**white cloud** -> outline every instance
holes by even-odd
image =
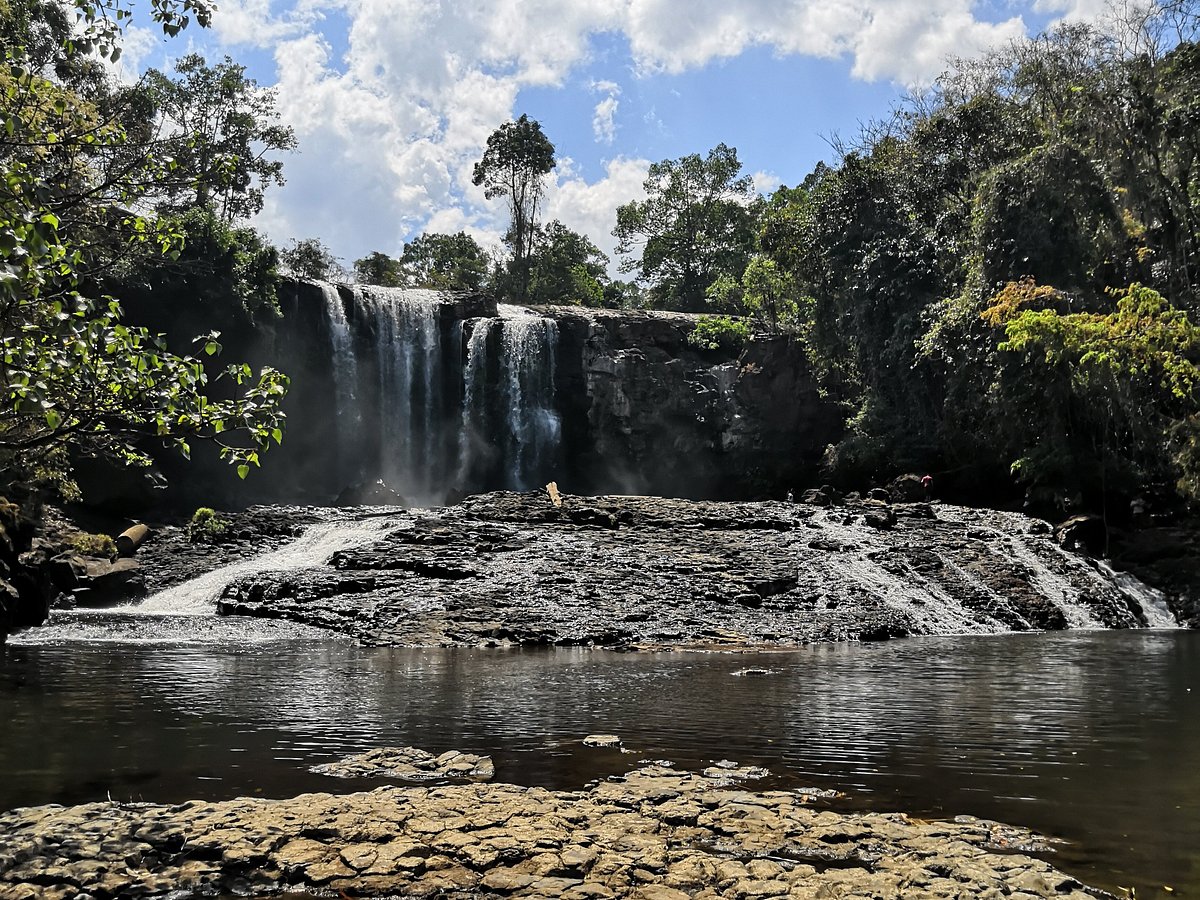
[[[547,192],[543,218],[546,222],[557,218],[570,228],[586,235],[610,258],[609,274],[616,275],[619,261],[615,255],[616,240],[611,233],[616,223],[616,208],[620,205],[645,198],[643,183],[647,176],[650,160],[619,157],[605,163],[605,175],[597,181],[589,183],[577,173],[571,160],[561,161],[553,184]]]
[[[614,96],[609,96],[595,105],[592,122],[593,132],[597,141],[603,143],[611,145],[614,141],[616,134],[615,116],[619,106],[619,100]]]
[[[131,84],[137,81],[145,70],[155,66],[156,61],[150,58],[154,52],[162,47],[163,41],[161,33],[149,28],[134,25],[126,26],[121,44],[121,55],[116,64],[109,64],[116,78],[123,83]]]
[[[763,171],[757,171],[751,175],[753,189],[757,194],[768,195],[778,189],[783,183],[782,179],[778,177],[775,173]]]
[[[562,87],[591,57],[594,36],[618,33],[628,42],[637,73],[678,72],[734,57],[752,47],[766,47],[778,54],[849,59],[855,78],[913,84],[931,79],[949,54],[968,55],[1024,32],[1021,17],[993,23],[976,17],[974,0],[689,0],[685,10],[677,0],[302,0],[285,9],[270,0],[224,0],[213,22],[217,36],[226,44],[275,48],[281,116],[296,128],[302,155],[287,160],[288,187],[274,193],[261,221],[276,239],[318,235],[350,255],[376,248],[394,252],[408,233],[426,227],[495,236],[503,230],[503,207],[470,184],[471,170],[490,132],[513,115],[518,93],[530,87]],[[566,224],[586,232],[598,245],[610,249],[613,208],[638,194],[646,163],[617,156],[593,184],[571,168],[561,169],[546,201]],[[605,78],[587,86],[601,97],[593,108],[592,126],[597,141],[617,146],[620,86]],[[1088,8],[1103,0],[1030,0],[1068,12]],[[322,23],[347,23],[344,44],[321,36]]]

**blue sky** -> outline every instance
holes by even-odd
[[[610,251],[615,206],[641,196],[641,184],[650,162],[708,150],[722,141],[736,148],[745,169],[764,190],[800,181],[818,161],[834,156],[827,140],[834,134],[853,135],[861,122],[885,115],[910,87],[933,79],[949,54],[968,56],[1035,31],[1060,18],[1095,18],[1104,0],[1035,0],[1031,3],[960,0],[396,0],[221,0],[210,31],[191,30],[165,43],[148,31],[132,30],[125,53],[131,67],[162,66],[193,48],[214,59],[226,54],[245,64],[260,84],[276,88],[281,117],[296,129],[299,151],[284,158],[288,185],[270,193],[266,210],[253,222],[278,243],[309,236],[322,238],[347,264],[374,249],[397,255],[404,241],[425,230],[469,232],[493,246],[506,226],[503,205],[470,185],[470,171],[492,129],[524,112],[539,121],[557,149],[560,164],[548,188],[543,218],[558,218]]]

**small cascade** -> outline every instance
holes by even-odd
[[[320,523],[309,527],[300,538],[272,552],[233,563],[153,595],[139,604],[115,608],[114,611],[156,615],[209,615],[214,613],[217,601],[228,586],[239,578],[266,573],[295,570],[325,563],[334,553],[370,544],[396,525],[388,517],[373,517],[355,521],[340,521]]]
[[[959,522],[967,530],[977,521],[990,525],[998,541],[1003,541],[1003,553],[1027,573],[1030,584],[1042,595],[1050,599],[1061,612],[1068,626],[1073,629],[1100,629],[1105,627],[1085,601],[1078,580],[1087,579],[1089,586],[1099,590],[1108,586],[1107,582],[1082,564],[1080,560],[1049,541],[1035,537],[1032,541],[1027,536],[1030,520],[1022,514],[997,511],[967,510],[961,507],[938,507],[938,513],[946,520]],[[1131,616],[1130,626],[1136,625]]]
[[[1129,573],[1117,571],[1102,560],[1098,565],[1099,570],[1110,578],[1127,597],[1138,604],[1146,621],[1146,627],[1153,629],[1177,629],[1181,627],[1171,610],[1164,593],[1148,585]]]
[[[861,593],[876,597],[915,626],[915,633],[947,635],[964,634],[998,634],[1009,630],[1003,622],[967,609],[946,584],[925,576],[906,566],[898,572],[898,562],[889,558],[890,543],[886,538],[860,526],[844,524],[842,514],[819,513],[813,520],[819,522],[823,533],[844,547],[856,549],[838,554],[836,577],[840,583],[839,590],[851,595]]]

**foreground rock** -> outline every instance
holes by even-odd
[[[625,897],[661,900],[696,898],[1051,897],[1078,900],[1091,896],[1078,882],[1039,859],[1013,853],[1047,850],[1045,843],[1031,832],[974,819],[928,823],[899,814],[846,815],[810,808],[804,795],[782,791],[755,793],[724,787],[709,778],[652,767],[583,791],[567,793],[505,785],[383,789],[344,796],[315,794],[279,801],[249,799],[175,806],[96,804],[70,808],[42,807],[0,814],[0,899],[158,897],[173,892],[216,894],[322,890],[349,896],[600,898]]]
[[[334,554],[304,570],[244,576],[226,588],[217,608],[223,614],[282,618],[347,633],[368,644],[431,645],[589,645],[619,647],[794,645],[816,641],[884,639],[908,635],[982,633],[1075,627],[1137,627],[1146,624],[1139,606],[1085,560],[1055,544],[1045,523],[1016,514],[921,503],[890,505],[867,501],[840,506],[699,502],[640,497],[564,497],[557,507],[544,492],[482,494],[443,510],[396,512],[395,527],[374,543]]]
[[[363,778],[380,777],[414,781],[422,781],[453,778],[488,780],[494,776],[494,764],[490,757],[470,754],[452,750],[437,756],[416,747],[376,749],[335,762],[313,767],[315,773],[347,778]]]

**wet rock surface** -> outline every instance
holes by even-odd
[[[346,778],[391,778],[413,781],[423,781],[443,779],[460,779],[487,780],[493,777],[495,772],[492,758],[451,750],[437,756],[418,748],[406,747],[402,748],[379,748],[332,763],[322,764],[311,769],[316,773]]]
[[[323,508],[292,506],[260,506],[237,512],[220,512],[219,517],[229,523],[225,534],[217,541],[192,541],[185,523],[153,523],[150,534],[136,554],[147,592],[152,594],[229,564],[256,557],[293,541],[308,527],[333,515],[335,511]]]
[[[103,804],[22,809],[0,814],[0,899],[158,897],[172,892],[267,895],[292,891],[327,891],[336,896],[481,897],[642,898],[646,900],[779,897],[1055,897],[1077,900],[1096,895],[1043,860],[1020,854],[1048,850],[1045,840],[1028,831],[972,818],[928,823],[899,814],[841,814],[811,806],[810,797],[793,791],[752,792],[697,775],[651,767],[573,793],[503,785],[464,785],[429,788],[386,788],[350,795],[309,794],[288,800],[241,799],[219,803],[191,802],[176,806]]]
[[[219,613],[287,619],[351,635],[367,644],[464,646],[592,645],[618,648],[788,646],[817,641],[879,640],[908,635],[974,633],[1077,627],[1138,627],[1139,607],[1085,560],[1056,546],[1044,523],[1021,515],[924,503],[890,505],[870,500],[827,506],[778,503],[716,503],[641,497],[565,497],[557,507],[544,492],[480,494],[447,509],[397,511],[394,528],[377,541],[292,572],[244,576],[227,587],[218,604]],[[290,513],[289,527],[302,519]]]

